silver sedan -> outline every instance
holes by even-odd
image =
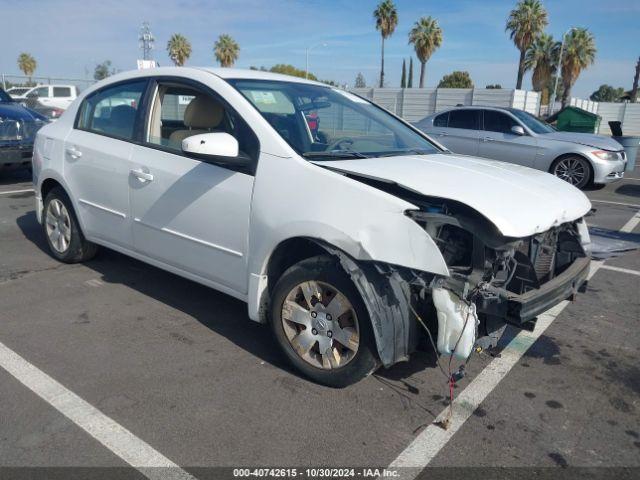
[[[549,172],[579,188],[592,184],[605,184],[623,178],[626,160],[621,144],[609,137],[584,133],[560,132],[528,113],[518,109],[508,108],[470,106],[452,108],[429,116],[413,124],[418,128],[453,152],[463,154],[484,157],[517,164]]]

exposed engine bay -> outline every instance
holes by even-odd
[[[574,295],[578,289],[586,287],[584,279],[590,261],[582,239],[579,221],[565,223],[539,234],[524,238],[511,238],[502,236],[491,223],[464,205],[446,200],[429,199],[420,202],[421,209],[408,211],[407,215],[420,224],[435,241],[450,269],[450,277],[433,279],[422,287],[430,291],[438,320],[438,350],[444,354],[453,354],[460,358],[468,357],[474,345],[479,344],[484,348],[494,345],[506,323],[530,330],[534,328],[537,315],[550,306]],[[565,272],[580,274],[578,279],[572,278],[569,287],[563,283]]]

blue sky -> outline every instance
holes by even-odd
[[[241,52],[237,67],[268,66],[278,63],[290,63],[304,69],[306,46],[326,42],[328,46],[315,48],[311,55],[310,70],[322,78],[352,84],[357,73],[362,71],[368,84],[373,84],[379,73],[380,55],[380,35],[375,31],[372,13],[377,1],[357,0],[99,0],[0,0],[0,18],[3,42],[0,58],[0,73],[18,73],[16,58],[21,51],[31,52],[39,62],[36,74],[84,78],[88,70],[90,77],[96,63],[109,59],[120,70],[132,69],[140,55],[137,39],[140,23],[147,19],[157,40],[153,57],[163,65],[170,65],[165,44],[172,33],[180,32],[192,41],[193,53],[188,65],[214,65],[213,44],[219,33],[229,33],[240,43]],[[421,16],[430,15],[438,19],[444,34],[443,46],[435,53],[427,65],[427,86],[434,86],[443,75],[454,70],[468,70],[477,87],[499,82],[505,88],[515,86],[518,52],[504,30],[505,19],[516,2],[509,0],[396,0],[399,14],[399,24],[394,35],[386,42],[386,75],[390,86],[399,86],[402,59],[413,54],[406,38],[412,23]],[[640,54],[640,0],[619,0],[612,2],[597,0],[544,0],[550,19],[548,31],[558,38],[569,26],[585,26],[595,34],[598,50],[596,63],[582,74],[574,88],[574,95],[587,96],[602,83],[631,88],[634,66]],[[531,88],[528,77],[524,86]]]

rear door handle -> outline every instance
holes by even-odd
[[[132,169],[131,171],[130,169],[130,173],[141,181],[147,181],[149,182],[153,181],[154,177],[151,173],[148,173],[141,170],[136,170]]]
[[[66,151],[69,155],[71,157],[75,159],[79,158],[82,156],[82,152],[78,150],[74,147],[68,147],[67,146]]]
[[[484,142],[490,142],[495,140],[494,138],[490,137],[483,137],[482,140]]]
[[[445,132],[438,132],[438,136],[443,137],[444,137],[449,135]]]

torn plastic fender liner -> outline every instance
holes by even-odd
[[[408,302],[410,298],[410,283],[402,277],[400,271],[390,267],[390,272],[382,272],[374,262],[358,262],[343,252],[321,241],[316,241],[320,246],[339,259],[340,263],[353,281],[362,298],[370,317],[380,359],[384,366],[388,367],[400,361],[408,360],[411,347],[411,339],[415,338],[416,322],[411,321],[411,314]]]

